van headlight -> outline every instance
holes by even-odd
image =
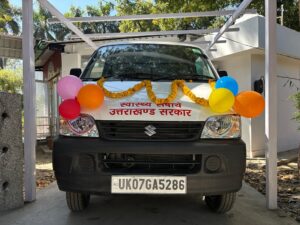
[[[97,128],[94,119],[90,116],[86,114],[81,114],[80,116],[75,119],[71,120],[67,120],[63,119],[60,120],[60,135],[68,136],[72,136],[91,137],[99,137],[98,129]]]
[[[239,115],[219,115],[217,116],[209,117],[205,123],[205,125],[201,135],[201,138],[213,138],[217,139],[217,138],[221,139],[240,138],[241,136],[241,120]]]

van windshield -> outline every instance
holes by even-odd
[[[105,46],[98,49],[92,56],[81,77],[84,80],[96,80],[104,77],[108,80],[157,80],[168,81],[177,79],[201,81],[207,81],[210,79],[217,79],[206,56],[202,53],[201,49],[195,47],[175,45],[153,44],[121,44],[117,45]]]

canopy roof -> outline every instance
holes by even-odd
[[[22,38],[18,36],[16,36],[0,34],[0,57],[10,58],[14,58],[21,59],[22,57]]]

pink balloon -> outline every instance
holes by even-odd
[[[67,75],[58,81],[57,88],[58,93],[61,98],[65,100],[68,99],[75,99],[79,91],[83,85],[82,81],[77,77],[72,75]]]

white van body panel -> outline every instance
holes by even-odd
[[[209,107],[202,106],[195,103],[182,93],[181,89],[179,88],[176,100],[173,103],[161,105],[157,105],[149,100],[146,89],[144,88],[131,96],[129,96],[124,98],[116,99],[105,97],[105,100],[102,106],[95,110],[82,110],[83,113],[87,113],[94,117],[95,120],[105,120],[107,121],[112,120],[133,121],[131,120],[140,121],[204,121],[209,117],[217,113],[212,112]],[[186,82],[187,85],[197,97],[208,99],[212,90],[209,84],[207,83]],[[110,91],[115,92],[124,91],[132,87],[139,82],[137,81],[108,81],[104,83],[104,87]],[[161,81],[152,82],[152,87],[154,92],[158,98],[165,98],[170,94],[171,82]]]

